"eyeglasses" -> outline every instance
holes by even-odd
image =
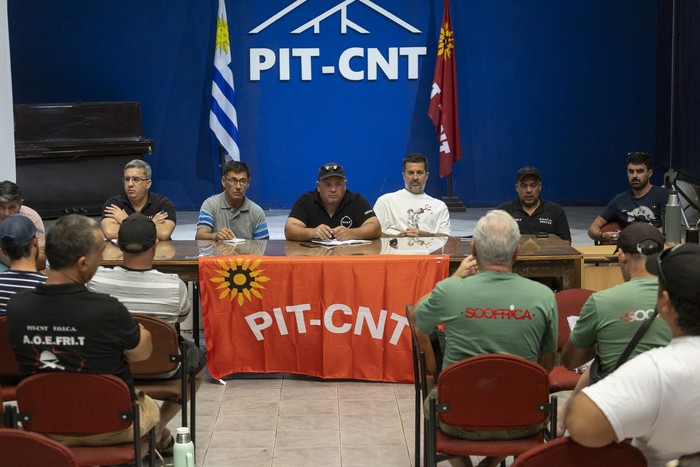
[[[657,258],[657,265],[659,273],[659,277],[663,283],[663,284],[667,284],[667,282],[663,271],[662,264],[663,259],[665,258],[674,250],[680,245],[677,246],[672,248],[670,248],[665,250],[660,253]]]
[[[327,165],[321,167],[320,171],[322,174],[333,173],[342,173],[342,167],[338,165]]]
[[[250,181],[246,179],[242,179],[230,178],[222,177],[224,180],[234,186],[239,186],[243,187],[247,185]]]
[[[126,176],[122,179],[124,183],[128,183],[133,181],[135,184],[139,184],[149,179],[144,178],[136,177],[135,177],[132,177]]]

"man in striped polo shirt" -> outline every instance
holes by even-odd
[[[36,267],[39,250],[36,226],[30,219],[20,214],[15,214],[6,218],[0,224],[0,247],[2,251],[10,260],[10,269],[0,273],[0,316],[6,315],[7,303],[12,295],[25,290],[35,289],[36,285],[46,281],[46,276],[38,272]]]

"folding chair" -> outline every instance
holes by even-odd
[[[556,293],[555,297],[558,309],[558,333],[557,350],[561,356],[561,351],[568,340],[570,335],[570,329],[567,318],[570,316],[578,316],[583,306],[588,299],[595,291],[587,289],[567,289]],[[580,374],[568,369],[559,363],[552,370],[549,374],[550,392],[555,392],[574,389],[581,375]]]
[[[0,464],[15,467],[35,467],[40,466],[63,467],[79,467],[77,460],[69,448],[58,442],[39,434],[13,429],[0,429]]]
[[[414,313],[415,309],[414,305],[410,304],[406,306],[406,316],[409,322],[411,331],[414,379],[415,399],[415,467],[420,467],[421,463],[421,439],[427,425],[427,420],[421,421],[423,410],[423,402],[428,393],[427,386],[427,376],[435,373],[436,367],[436,363],[430,340],[422,331],[416,327],[415,317]],[[426,465],[427,459],[423,459],[424,465]],[[431,359],[432,365],[426,362]],[[421,425],[424,425],[422,430]]]
[[[16,384],[1,381],[19,381],[20,371],[15,359],[15,356],[10,344],[8,335],[7,320],[7,316],[0,316],[0,388],[3,401],[15,401],[15,396]]]
[[[139,315],[133,317],[150,332],[153,344],[153,351],[148,359],[130,364],[135,386],[153,399],[173,402],[181,405],[182,426],[189,426],[192,440],[194,443],[195,435],[196,382],[195,375],[189,375],[188,370],[187,347],[173,326],[161,319],[155,317]],[[190,424],[188,425],[187,407],[188,403],[188,390],[190,395]],[[174,376],[178,376],[173,379],[162,379]]]
[[[23,380],[17,387],[17,417],[26,431],[68,436],[80,436],[119,432],[133,426],[134,435],[133,442],[106,446],[77,446],[69,448],[80,466],[135,464],[140,465],[143,449],[139,424],[139,410],[126,383],[116,376],[109,375],[63,372],[48,372],[33,375]],[[148,435],[148,452],[150,456],[150,466],[154,467],[155,451],[154,440],[155,429],[151,429]]]
[[[627,443],[612,443],[606,446],[598,448],[589,448],[580,445],[570,438],[560,438],[529,450],[515,460],[511,467],[549,467],[558,465],[570,467],[647,467],[647,462],[641,451]]]
[[[442,370],[438,380],[438,398],[430,400],[429,420],[424,445],[428,455],[428,466],[434,467],[440,461],[457,456],[489,456],[498,457],[517,456],[555,436],[556,432],[547,430],[547,412],[552,426],[556,428],[557,396],[550,396],[546,369],[535,363],[512,355],[486,354],[462,360]],[[438,417],[442,423],[470,431],[518,430],[540,425],[537,431],[525,438],[498,440],[467,440],[446,435],[438,426]]]

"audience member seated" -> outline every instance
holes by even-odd
[[[325,240],[332,239],[342,240],[357,239],[374,239],[379,237],[381,233],[380,224],[370,204],[362,195],[347,190],[347,180],[343,167],[337,163],[331,162],[319,167],[316,189],[303,194],[295,202],[291,210],[284,229],[286,239],[296,241],[306,241],[316,238]]]
[[[515,355],[540,364],[549,372],[553,367],[557,341],[558,319],[554,292],[546,286],[515,274],[512,269],[518,250],[520,235],[517,223],[506,211],[494,210],[489,212],[477,222],[471,247],[471,256],[467,257],[452,276],[438,283],[432,292],[419,300],[415,313],[417,325],[424,333],[431,334],[437,325],[444,324],[446,340],[443,368],[469,357],[490,353]],[[440,427],[446,434],[466,439],[488,439],[484,433],[473,434],[441,423]],[[511,433],[512,438],[531,436],[539,427],[533,427],[533,432]],[[488,459],[484,465],[496,466],[501,459]],[[434,389],[429,397],[438,397]],[[470,465],[469,459],[464,458],[464,465]]]
[[[671,331],[665,321],[654,316],[658,289],[658,279],[646,269],[647,256],[663,251],[664,238],[658,229],[645,222],[628,225],[620,234],[618,243],[619,253],[619,264],[625,283],[593,294],[582,308],[579,319],[562,351],[562,362],[569,369],[577,368],[589,361],[595,356],[597,361],[592,369],[587,369],[579,380],[573,394],[577,394],[584,387],[603,378],[618,366],[618,362],[633,337],[647,320],[654,319],[627,358],[632,358],[645,351],[668,344],[671,338]],[[559,435],[563,435],[566,425],[566,407],[563,403],[559,408]]]
[[[627,176],[631,189],[615,196],[588,228],[588,236],[595,241],[609,243],[616,241],[618,233],[613,231],[602,231],[604,224],[615,221],[619,223],[624,227],[630,223],[639,222],[649,223],[658,228],[662,228],[662,220],[668,198],[668,193],[664,188],[651,185],[650,178],[653,174],[651,157],[646,153],[640,152],[633,152],[628,154],[626,159],[627,169]]]
[[[569,432],[575,441],[585,446],[598,447],[632,438],[632,445],[640,449],[646,457],[650,467],[659,467],[684,455],[700,452],[700,391],[700,372],[697,365],[700,357],[700,244],[684,244],[647,258],[646,269],[659,277],[657,308],[660,316],[670,326],[672,339],[667,346],[650,350],[639,355],[596,384],[583,389],[569,404],[567,420]]]
[[[540,233],[554,234],[571,244],[571,235],[566,214],[561,206],[553,202],[543,200],[540,195],[542,187],[540,172],[535,167],[525,166],[517,171],[515,177],[515,189],[519,197],[512,201],[503,203],[496,209],[505,210],[517,221],[521,235],[535,235]]]
[[[119,230],[118,245],[123,254],[123,267],[105,268],[100,266],[88,284],[88,290],[109,295],[119,300],[131,313],[152,316],[162,319],[174,325],[185,319],[192,308],[185,283],[175,274],[166,274],[153,269],[153,261],[156,253],[157,235],[155,224],[142,214],[134,213],[123,222]],[[189,374],[198,376],[196,386],[198,390],[201,383],[203,369],[206,365],[206,354],[198,348],[190,340],[185,340],[188,350]],[[181,405],[165,400],[160,407],[160,420],[163,427],[178,414]],[[165,440],[165,447],[169,448],[170,441]],[[164,438],[169,434],[166,430]]]
[[[266,218],[263,209],[258,205],[245,196],[251,181],[250,172],[247,164],[237,161],[229,161],[224,165],[221,183],[224,191],[205,200],[201,207],[197,225],[196,240],[230,240],[234,238],[253,239],[259,240],[269,238]]]
[[[43,271],[46,267],[45,244],[45,229],[42,219],[36,211],[23,204],[23,201],[19,186],[12,182],[7,180],[0,183],[0,224],[9,216],[16,214],[22,215],[30,219],[37,229],[37,236],[39,251],[36,261],[36,271]],[[10,260],[4,253],[0,253],[0,263],[6,266],[10,267]]]
[[[123,175],[124,193],[109,198],[104,204],[101,225],[105,237],[109,240],[116,239],[121,223],[131,214],[138,212],[150,218],[157,228],[158,240],[169,240],[175,228],[176,222],[176,210],[171,200],[164,196],[149,191],[152,184],[152,171],[150,165],[143,160],[135,159],[126,164]]]
[[[424,190],[429,175],[427,158],[423,155],[414,153],[407,156],[403,159],[403,170],[402,174],[405,187],[395,192],[383,195],[378,198],[374,206],[374,211],[381,225],[383,237],[416,237],[449,236],[451,231],[449,211],[445,203],[426,194]]]
[[[46,253],[51,266],[46,283],[37,285],[36,289],[14,295],[7,304],[8,336],[23,376],[46,371],[64,371],[114,375],[122,379],[133,389],[133,381],[128,362],[147,359],[152,350],[151,335],[137,324],[125,307],[113,297],[88,291],[85,285],[94,274],[99,264],[104,244],[102,233],[94,220],[80,215],[69,215],[58,220],[47,234]],[[80,437],[52,437],[69,445],[107,445],[131,442],[133,438],[133,427],[121,432]],[[158,405],[144,394],[137,394],[137,403],[140,408],[140,433],[145,433],[155,426],[157,442],[161,443],[162,427],[158,422]]]
[[[39,252],[37,231],[36,227],[30,219],[19,214],[15,214],[6,218],[0,225],[0,250],[10,261],[10,269],[0,273],[0,316],[5,316],[7,304],[11,296],[21,291],[34,289],[37,284],[46,282],[46,276],[37,272],[36,267]]]

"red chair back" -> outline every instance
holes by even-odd
[[[0,376],[4,377],[9,376],[18,376],[20,371],[15,359],[14,353],[12,349],[9,341],[7,325],[7,316],[0,316]]]
[[[558,336],[557,347],[560,352],[570,337],[570,329],[567,318],[570,316],[578,316],[584,304],[595,291],[587,289],[568,289],[560,291],[555,294],[558,310]]]
[[[448,412],[440,413],[439,418],[441,422],[468,430],[501,430],[522,428],[541,423],[546,419],[548,413],[535,411],[536,405],[549,402],[549,382],[546,370],[537,364],[516,356],[495,354],[487,354],[466,359],[452,365],[442,371],[438,380],[438,403],[449,403],[450,408]]]
[[[559,438],[529,450],[517,458],[511,467],[548,467],[560,465],[570,467],[647,467],[647,462],[643,454],[637,448],[625,443],[612,443],[602,448],[589,448],[580,445],[569,438]]]
[[[40,466],[63,467],[78,467],[78,462],[70,449],[60,443],[38,434],[12,429],[0,429],[0,464],[15,467],[33,467]]]
[[[123,431],[132,425],[132,400],[131,393],[126,383],[116,376],[63,372],[48,372],[33,375],[23,380],[17,387],[16,394],[20,420],[24,428],[31,431],[69,436],[96,434]],[[22,414],[30,414],[28,419],[23,418]]]

